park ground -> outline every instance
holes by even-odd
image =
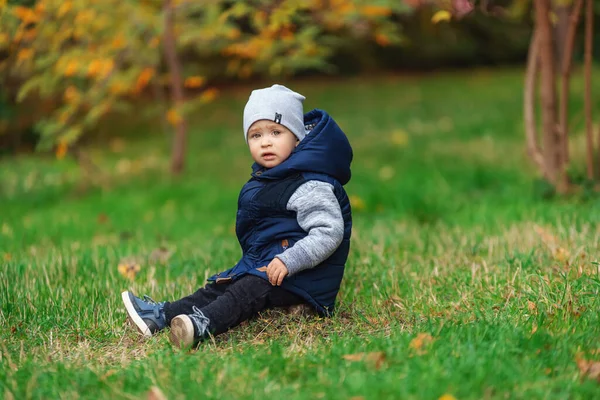
[[[174,351],[165,334],[143,341],[126,321],[119,293],[127,288],[158,300],[172,300],[193,292],[211,274],[230,267],[241,255],[233,230],[238,191],[249,176],[251,159],[245,147],[241,127],[242,108],[251,87],[230,88],[191,120],[186,172],[177,179],[168,174],[169,139],[158,124],[138,124],[127,120],[103,126],[104,136],[91,145],[89,154],[104,176],[81,179],[81,170],[70,157],[27,155],[0,159],[0,398],[146,398],[148,392],[160,390],[168,399],[197,398],[313,398],[370,399],[593,398],[600,390],[593,376],[600,354],[599,288],[600,198],[585,190],[566,197],[553,197],[525,155],[522,116],[522,70],[471,70],[427,76],[389,76],[295,81],[288,84],[308,97],[304,107],[327,109],[346,132],[354,148],[353,177],[347,188],[353,204],[354,227],[351,251],[334,318],[324,319],[279,310],[267,312],[191,352]],[[573,180],[583,176],[582,80],[573,81],[572,122]],[[126,263],[140,268],[127,276]]]

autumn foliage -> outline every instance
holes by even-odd
[[[178,140],[185,137],[184,117],[214,99],[217,93],[211,83],[215,75],[224,73],[241,79],[257,74],[288,75],[300,70],[326,68],[328,57],[342,35],[359,35],[385,46],[397,40],[396,27],[388,18],[392,13],[406,10],[406,4],[373,5],[369,2],[342,0],[297,2],[289,0],[273,3],[240,1],[236,2],[218,1],[207,3],[188,0],[38,0],[26,5],[16,5],[0,0],[0,78],[4,83],[11,82],[15,93],[8,93],[20,102],[30,99],[37,101],[50,100],[52,105],[34,124],[41,137],[39,144],[41,149],[58,148],[61,156],[86,133],[93,130],[101,119],[111,112],[132,112],[132,104],[147,92],[162,101],[143,110],[136,110],[136,114],[160,115],[176,129]],[[184,66],[180,59],[184,52],[207,62]]]

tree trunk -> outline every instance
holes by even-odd
[[[591,83],[592,67],[593,23],[593,0],[587,0],[587,5],[585,27],[585,71],[584,76],[585,82],[584,105],[586,125],[586,162],[587,176],[589,180],[594,180],[594,153],[593,132],[592,109]]]
[[[562,149],[561,136],[558,131],[556,111],[556,88],[554,56],[552,37],[552,30],[550,20],[550,0],[535,0],[536,18],[536,29],[539,35],[541,90],[543,155],[544,161],[550,182],[555,186],[558,192],[563,193],[567,190],[567,184],[565,167],[561,155]]]
[[[537,166],[545,178],[549,179],[546,170],[543,157],[539,148],[535,114],[536,99],[535,92],[539,67],[539,35],[534,31],[529,48],[524,86],[524,117],[527,152],[531,159]]]
[[[568,45],[568,33],[570,28],[572,15],[570,11],[571,9],[570,4],[556,4],[554,8],[554,12],[557,18],[555,29],[555,37],[556,61],[556,65],[559,67],[564,64]]]
[[[170,79],[172,103],[175,110],[180,110],[179,106],[183,103],[184,99],[183,93],[182,70],[181,65],[177,57],[174,27],[174,21],[173,8],[170,0],[164,0],[163,4],[164,22],[164,54],[170,75]],[[183,170],[185,158],[186,140],[186,125],[183,118],[179,118],[175,123],[175,134],[173,139],[173,143],[171,159],[171,173],[178,174]]]
[[[568,21],[568,26],[565,33],[564,52],[562,56],[562,67],[561,65],[562,74],[561,81],[562,79],[561,95],[559,109],[560,132],[562,145],[561,158],[566,166],[569,161],[569,142],[568,138],[569,134],[568,117],[569,106],[570,78],[572,63],[572,57],[577,27],[579,21],[583,3],[583,0],[575,0],[570,17]]]

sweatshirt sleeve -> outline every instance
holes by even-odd
[[[293,275],[305,269],[313,268],[321,263],[334,253],[343,240],[344,228],[344,223],[340,206],[331,184],[324,182],[313,180],[305,183],[299,187],[290,198],[286,209],[297,212],[297,221],[301,228],[306,231],[308,235],[277,256],[287,267],[289,275]]]

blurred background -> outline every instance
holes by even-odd
[[[373,211],[398,208],[414,212],[426,220],[437,218],[458,203],[438,202],[440,196],[467,196],[459,185],[498,194],[498,190],[520,193],[526,188],[542,199],[558,193],[594,194],[598,163],[595,159],[592,109],[598,108],[593,96],[593,54],[600,41],[592,26],[598,22],[598,6],[593,1],[541,0],[407,0],[395,2],[346,0],[277,1],[97,0],[2,0],[0,6],[0,197],[13,207],[29,207],[70,196],[134,187],[138,191],[161,179],[169,186],[173,177],[183,176],[178,185],[194,184],[217,173],[221,183],[231,181],[236,188],[246,179],[251,162],[242,140],[241,119],[244,104],[251,90],[280,82],[307,96],[305,112],[316,107],[328,110],[347,133],[355,149],[355,176],[367,180],[357,184],[355,206]],[[393,191],[416,192],[405,205]],[[383,193],[379,181],[391,184]]]

